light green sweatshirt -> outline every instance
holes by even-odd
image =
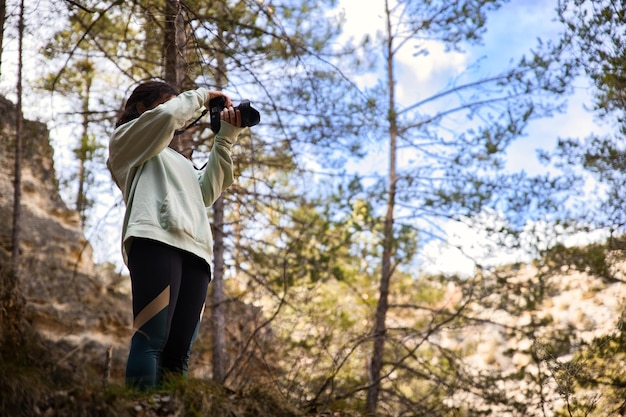
[[[216,136],[206,167],[198,172],[189,160],[168,146],[176,129],[182,128],[186,122],[198,116],[209,98],[208,90],[200,88],[185,92],[151,110],[145,112],[137,118],[120,126],[114,131],[109,144],[109,157],[107,163],[114,180],[122,192],[126,206],[122,232],[122,253],[126,265],[132,237],[140,237],[156,240],[192,253],[211,263],[213,240],[207,210],[219,197],[224,189],[233,183],[233,167],[230,149],[241,129],[222,121],[220,130]]]

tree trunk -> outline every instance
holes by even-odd
[[[164,81],[179,89],[182,87],[182,83],[184,76],[181,64],[184,45],[179,44],[181,37],[184,38],[184,22],[182,18],[181,6],[179,0],[166,0],[166,11],[164,33],[164,54],[165,58],[164,69]]]
[[[366,409],[368,414],[375,415],[378,404],[379,395],[381,388],[381,373],[383,366],[384,345],[386,333],[386,319],[389,306],[388,300],[390,283],[393,272],[392,262],[394,249],[394,213],[397,175],[396,166],[397,116],[395,110],[395,86],[393,60],[393,39],[391,29],[390,12],[387,0],[385,4],[387,23],[387,42],[386,46],[387,68],[387,77],[389,96],[389,114],[388,112],[390,146],[389,151],[389,189],[387,203],[387,209],[384,223],[383,240],[383,252],[381,278],[379,289],[379,298],[376,311],[374,328],[372,333],[373,343],[372,356],[370,361],[369,378],[369,387],[367,392]]]
[[[224,286],[223,288],[224,264],[224,202],[222,196],[213,204],[214,218],[214,266],[211,297],[211,325],[212,347],[212,380],[218,383],[223,383],[226,375],[225,336]]]
[[[241,243],[243,234],[242,219],[241,212],[242,208],[239,200],[233,202],[231,211],[233,220],[232,226],[233,232],[233,236],[232,257],[234,264],[234,276],[239,278],[241,271],[240,265],[242,261],[241,247]]]
[[[10,272],[2,271],[3,284],[1,289],[2,295],[0,310],[1,333],[0,337],[2,341],[0,345],[9,350],[13,349],[20,344],[22,335],[21,322],[23,303],[19,289],[20,257],[20,228],[21,206],[21,173],[23,149],[22,85],[24,14],[24,1],[22,0],[20,6],[18,29],[18,52],[16,122],[15,129],[14,183],[14,193],[12,225],[12,255]]]
[[[89,104],[91,88],[91,74],[86,72],[85,89],[82,101],[82,133],[79,145],[79,149],[77,151],[79,163],[78,178],[78,190],[76,198],[76,209],[80,215],[81,225],[85,226],[86,217],[87,199],[86,192],[87,172],[86,165],[91,156],[90,153],[91,145],[89,137]]]
[[[0,76],[2,73],[2,56],[4,48],[4,43],[3,43],[5,27],[6,17],[6,0],[0,0]]]
[[[224,255],[225,251],[224,232],[224,204],[223,199],[221,196],[213,206],[214,218],[214,259],[213,284],[211,295],[211,316],[212,358],[213,380],[218,383],[224,383],[226,375],[225,326],[224,295],[223,278],[224,280]],[[217,87],[221,89],[225,82],[225,66],[224,53],[220,50],[217,51],[217,75],[215,81]],[[223,30],[218,22],[218,39],[223,39]]]
[[[23,127],[22,104],[22,79],[23,55],[22,57],[24,23],[23,22],[23,0],[21,4],[19,21],[18,26],[19,35],[18,40],[19,44],[18,49],[18,65],[17,94],[15,136],[14,178],[14,188],[12,242],[12,275],[16,280],[19,272],[20,254],[19,250],[20,234],[21,200],[21,171],[23,152],[23,140],[22,133]]]
[[[166,11],[164,33],[164,80],[179,91],[182,91],[185,77],[184,67],[185,63],[184,57],[185,53],[186,35],[182,8],[179,0],[166,0]],[[192,155],[194,146],[192,136],[186,133],[177,136],[170,146],[181,154],[190,159]]]

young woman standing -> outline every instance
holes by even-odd
[[[167,83],[151,81],[139,85],[127,100],[124,111],[110,140],[108,166],[114,180],[122,192],[126,206],[122,232],[122,253],[131,275],[134,328],[126,370],[127,384],[143,389],[153,387],[160,383],[164,373],[186,375],[191,347],[196,335],[205,303],[208,285],[211,279],[212,236],[206,210],[234,180],[231,147],[241,130],[241,115],[233,106],[232,101],[222,93],[201,88],[179,93]],[[175,131],[200,114],[210,100],[220,96],[226,99],[226,107],[220,114],[222,123],[205,167],[198,171],[188,159],[170,147]]]

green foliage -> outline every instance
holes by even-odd
[[[609,257],[607,244],[597,244],[593,243],[588,245],[580,247],[567,247],[561,244],[556,245],[545,252],[542,264],[556,273],[564,273],[573,270],[590,274],[601,278],[607,282],[614,282],[618,280],[615,276],[615,270]]]
[[[486,29],[487,16],[489,12],[497,9],[507,2],[507,0],[472,0],[453,3],[447,3],[443,1],[406,1],[402,2],[407,14],[411,17],[406,24],[413,29],[412,33],[421,33],[426,38],[432,38],[442,41],[448,48],[460,49],[464,45],[480,42]]]
[[[560,19],[566,29],[566,41],[570,41],[570,47],[580,69],[591,79],[595,87],[595,109],[603,116],[607,116],[615,112],[623,113],[623,92],[626,87],[625,61],[626,57],[626,44],[624,34],[624,26],[625,22],[623,10],[615,2],[608,0],[569,0],[559,2],[559,13]],[[626,121],[622,114],[617,117],[622,124]]]
[[[565,399],[567,406],[558,412],[558,416],[597,416],[622,414],[624,410],[624,395],[626,395],[626,385],[623,374],[623,369],[626,359],[624,353],[626,340],[621,328],[616,333],[597,338],[579,350],[570,361],[558,363],[558,367],[555,371],[555,378],[560,390],[561,396]]]
[[[545,158],[564,170],[571,183],[584,184],[590,192],[585,192],[568,207],[568,215],[579,222],[579,230],[604,230],[614,239],[625,234],[624,198],[623,185],[625,181],[626,161],[623,137],[626,132],[626,120],[622,97],[626,88],[624,68],[626,53],[625,38],[626,18],[620,8],[610,1],[567,0],[559,3],[559,17],[565,28],[563,38],[568,47],[569,57],[584,76],[588,77],[594,87],[593,92],[595,100],[593,109],[600,119],[610,122],[616,121],[618,129],[612,133],[604,135],[592,134],[585,138],[575,138],[561,139],[556,150]]]
[[[378,258],[380,254],[381,222],[374,213],[370,203],[357,197],[348,198],[344,195],[327,191],[328,199],[311,204],[286,205],[280,208],[274,203],[276,225],[264,229],[258,240],[256,252],[249,252],[247,258],[255,268],[247,271],[245,264],[240,266],[245,274],[250,273],[242,299],[261,304],[266,311],[279,314],[272,322],[272,330],[279,339],[281,368],[286,372],[278,385],[313,408],[326,407],[343,402],[362,410],[364,398],[360,394],[367,383],[362,368],[369,354],[368,342],[373,310],[377,301]],[[399,235],[398,253],[407,253],[406,259],[398,259],[407,269],[406,274],[401,268],[396,272],[394,290],[390,297],[389,327],[384,369],[391,377],[383,383],[385,390],[384,401],[391,410],[403,403],[429,404],[429,411],[440,409],[439,401],[446,396],[445,391],[459,389],[453,376],[461,371],[461,357],[465,354],[462,348],[450,349],[430,340],[430,335],[446,327],[462,323],[464,317],[456,315],[464,303],[459,299],[456,304],[447,304],[446,281],[441,277],[416,277],[408,268],[416,243],[413,229],[405,229],[405,233]],[[356,179],[338,188],[345,193],[358,193],[363,189]],[[258,286],[261,278],[264,285]]]
[[[625,232],[626,216],[622,209],[626,201],[623,192],[623,185],[626,180],[626,152],[623,142],[623,134],[603,136],[593,135],[583,138],[572,138],[559,140],[557,148],[549,155],[544,155],[545,159],[563,170],[568,182],[578,185],[579,195],[574,197],[564,212],[573,224],[569,227],[585,232],[596,230],[604,230],[609,233],[612,239],[619,239]]]

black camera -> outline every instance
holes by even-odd
[[[240,111],[242,122],[242,127],[248,127],[256,125],[260,122],[260,113],[252,107],[249,100],[242,100],[240,104],[233,109]],[[220,96],[210,100],[209,104],[210,112],[211,129],[215,134],[219,131],[221,123],[220,116],[221,111],[225,108],[225,97]]]

